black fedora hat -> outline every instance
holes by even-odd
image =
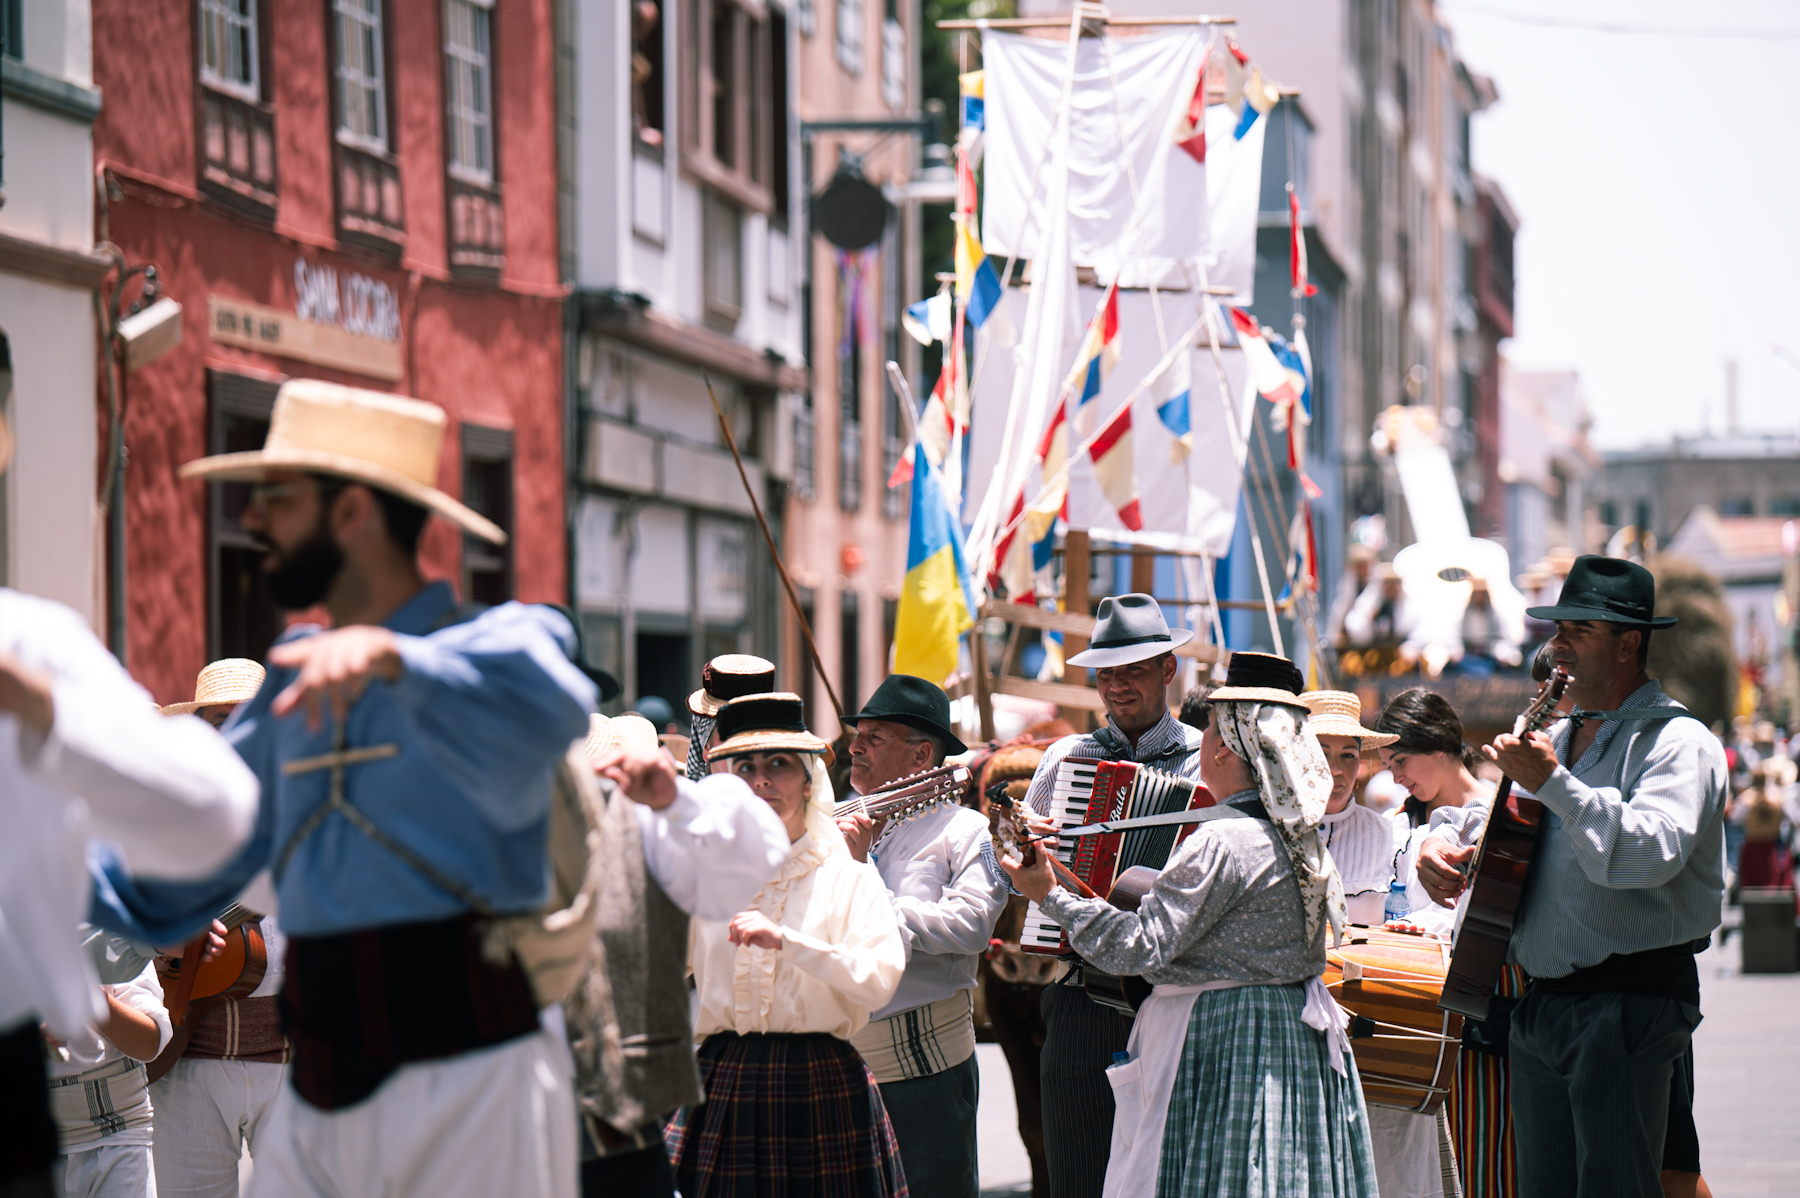
[[[1188,642],[1195,634],[1189,629],[1170,630],[1159,604],[1149,594],[1133,593],[1102,599],[1097,610],[1096,624],[1089,640],[1089,647],[1069,658],[1067,664],[1087,668],[1104,668],[1120,666],[1156,657]]]
[[[942,743],[948,755],[966,752],[966,745],[954,734],[949,717],[949,699],[942,689],[925,679],[905,674],[892,674],[881,683],[860,712],[842,717],[842,723],[853,728],[863,719],[888,721],[913,727],[932,734]]]
[[[1233,652],[1229,659],[1227,676],[1224,685],[1206,695],[1208,703],[1238,701],[1281,703],[1308,712],[1308,704],[1300,697],[1305,688],[1304,676],[1296,664],[1289,659],[1271,654],[1252,652]]]
[[[1617,623],[1634,627],[1665,628],[1677,623],[1677,617],[1654,615],[1655,582],[1650,571],[1638,564],[1624,559],[1585,554],[1574,561],[1564,582],[1557,603],[1553,606],[1528,608],[1526,613],[1535,619],[1550,621],[1596,621]]]

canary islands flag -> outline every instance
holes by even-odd
[[[975,601],[968,580],[960,529],[950,512],[934,468],[925,454],[915,454],[907,568],[896,619],[894,672],[919,676],[940,685],[957,669],[959,637],[974,624]]]

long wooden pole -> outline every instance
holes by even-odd
[[[702,370],[702,377],[743,485],[776,567],[783,583],[815,668],[825,688],[840,724],[845,712],[825,670],[810,625],[748,477],[734,436],[707,373]]]

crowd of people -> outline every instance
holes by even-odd
[[[236,1195],[245,1154],[256,1196],[978,1196],[974,990],[1007,904],[1027,899],[1064,929],[1074,951],[1042,985],[1041,1138],[1051,1198],[1228,1195],[1649,1195],[1705,1193],[1692,1117],[1692,1031],[1701,1016],[1696,954],[1719,924],[1730,769],[1723,746],[1644,674],[1654,585],[1641,566],[1583,557],[1546,609],[1574,717],[1470,751],[1455,710],[1430,690],[1402,693],[1367,728],[1356,695],[1309,689],[1293,661],[1234,653],[1224,676],[1170,710],[1180,631],[1147,594],[1104,598],[1087,648],[1067,663],[1093,672],[1105,724],[1049,743],[1021,782],[1023,835],[997,836],[981,788],[890,821],[867,801],[967,753],[940,686],[896,674],[847,715],[848,793],[833,791],[831,750],[767,660],[734,654],[708,662],[689,701],[685,740],[638,715],[598,716],[619,682],[584,665],[578,623],[553,606],[466,607],[418,570],[417,539],[433,512],[482,537],[492,528],[436,488],[431,405],[314,384],[280,396],[265,449],[191,463],[188,474],[251,483],[245,525],[265,541],[270,590],[287,610],[325,609],[330,624],[291,626],[266,660],[209,665],[190,702],[159,710],[69,610],[0,589],[0,769],[11,827],[0,857],[0,1195],[172,1198]],[[1447,1101],[1433,1114],[1370,1103],[1351,1043],[1356,1028],[1321,980],[1348,927],[1388,925],[1425,938],[1454,936],[1495,792],[1474,770],[1485,760],[1543,803],[1541,839],[1489,1018],[1466,1029]],[[1211,798],[1134,910],[1081,894],[1052,866],[1052,780],[1068,760],[1126,761],[1201,783]],[[1089,997],[1087,970],[1139,978],[1152,987],[1131,1019]],[[1387,816],[1356,797],[1365,756],[1374,753],[1409,797]]]

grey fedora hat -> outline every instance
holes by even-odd
[[[1096,624],[1087,649],[1069,658],[1068,665],[1095,669],[1119,666],[1156,657],[1188,642],[1195,634],[1190,630],[1170,630],[1159,605],[1149,594],[1133,593],[1103,599],[1098,608]]]

